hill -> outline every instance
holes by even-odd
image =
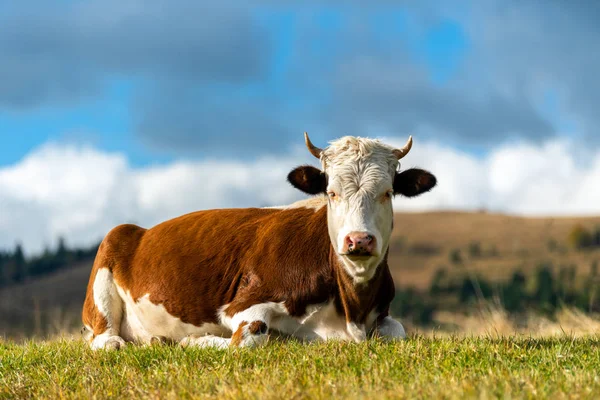
[[[474,272],[492,280],[505,279],[514,271],[518,269],[527,274],[533,272],[540,263],[550,263],[557,267],[565,265],[575,265],[579,276],[589,273],[592,263],[600,261],[600,249],[578,250],[569,246],[568,237],[577,225],[592,231],[600,225],[600,217],[526,217],[480,212],[476,213],[462,212],[429,212],[427,213],[398,213],[395,217],[395,225],[390,247],[390,263],[397,286],[413,286],[424,289],[428,286],[436,270],[444,267],[451,274]],[[462,262],[455,262],[452,256],[458,252]]]
[[[20,284],[0,289],[0,336],[18,337],[36,335],[40,336],[53,335],[77,329],[81,326],[80,316],[91,268],[93,262],[78,263],[48,275]]]

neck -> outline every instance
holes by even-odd
[[[347,321],[354,321],[360,323],[365,321],[369,312],[375,307],[376,301],[383,278],[388,273],[387,258],[387,250],[384,256],[379,258],[378,264],[369,270],[369,273],[363,276],[357,276],[348,272],[348,267],[344,264],[344,260],[339,256],[332,246],[330,252],[330,261],[333,267],[335,277],[339,290],[337,302],[339,308],[345,315]]]

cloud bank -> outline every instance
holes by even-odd
[[[11,249],[19,240],[30,254],[42,251],[45,246],[54,246],[59,235],[64,236],[71,245],[89,245],[100,239],[115,225],[131,222],[150,227],[164,220],[195,210],[230,207],[256,207],[286,204],[305,197],[286,182],[286,174],[296,165],[314,162],[304,148],[298,147],[287,154],[237,162],[217,160],[180,161],[164,165],[139,168],[132,168],[123,154],[104,152],[91,147],[50,143],[38,148],[17,164],[0,169],[0,248]],[[418,166],[431,170],[438,176],[439,184],[432,192],[415,199],[395,198],[395,211],[420,211],[440,209],[470,210],[484,208],[494,211],[532,215],[570,215],[599,214],[600,207],[600,152],[595,153],[584,163],[577,159],[577,148],[563,140],[550,140],[541,146],[519,143],[501,147],[482,158],[433,142],[418,142],[402,164],[402,168]],[[384,141],[401,146],[406,138],[390,137]]]

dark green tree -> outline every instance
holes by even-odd
[[[447,291],[448,287],[447,282],[447,272],[445,268],[439,268],[435,273],[430,285],[429,291],[430,295],[435,296],[446,291]]]
[[[451,263],[456,264],[462,264],[463,261],[462,256],[460,249],[452,249],[449,255],[449,259]]]
[[[594,239],[592,233],[586,229],[581,225],[576,225],[571,231],[568,238],[570,245],[574,248],[579,250],[583,249],[588,248],[593,245]]]
[[[536,275],[536,282],[535,301],[544,308],[551,309],[553,310],[556,306],[556,297],[554,279],[550,265],[542,264],[538,269]]]
[[[527,297],[526,292],[526,276],[520,271],[515,271],[512,276],[511,280],[504,286],[502,291],[503,295],[503,303],[506,310],[510,312],[519,311],[523,309]]]
[[[480,258],[482,254],[480,242],[474,241],[469,244],[469,253],[470,257],[475,258]]]
[[[19,242],[16,246],[15,251],[13,255],[14,269],[13,282],[20,282],[24,281],[27,276],[27,266],[22,246]]]

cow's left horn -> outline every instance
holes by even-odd
[[[404,157],[410,150],[412,146],[413,141],[412,140],[412,136],[409,136],[409,137],[406,144],[405,144],[403,148],[393,150],[394,155],[396,156],[398,160]]]
[[[304,134],[306,145],[311,154],[317,158],[320,159],[323,150],[313,145],[308,136],[307,132],[304,132]]]

